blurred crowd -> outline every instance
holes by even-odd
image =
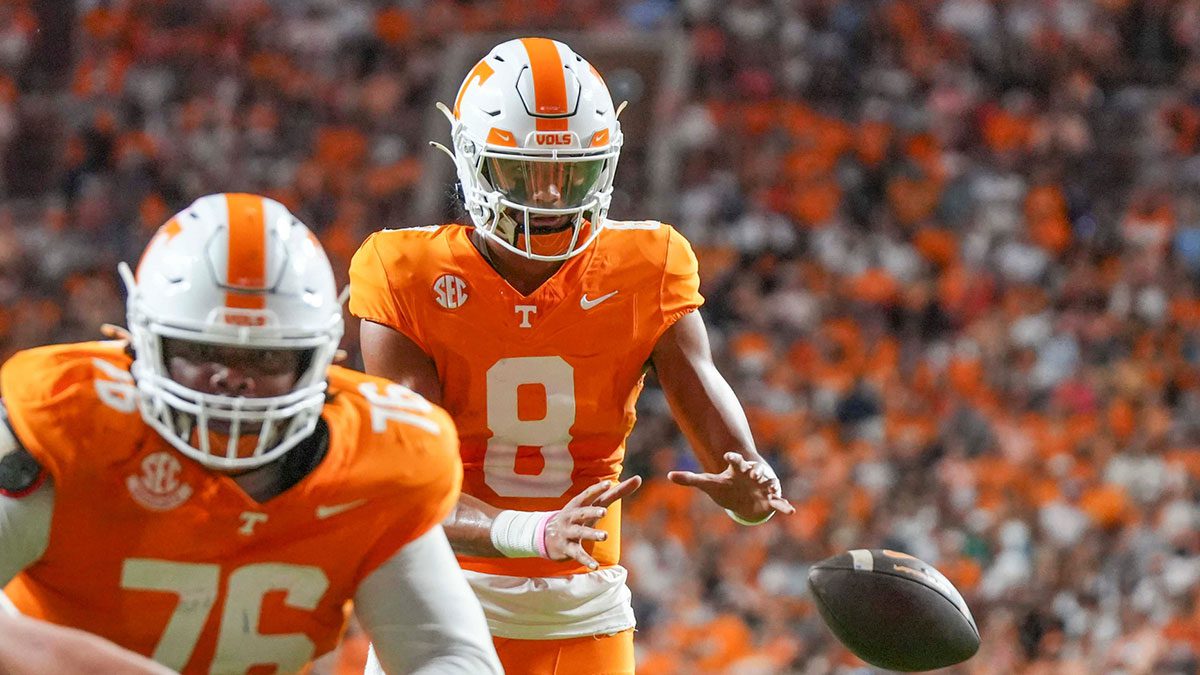
[[[0,13],[0,351],[93,337],[100,322],[122,322],[122,297],[112,267],[135,257],[156,226],[197,195],[222,190],[258,191],[280,199],[320,233],[340,273],[367,232],[402,222],[423,166],[424,120],[446,47],[461,32],[676,31],[691,45],[693,73],[685,101],[666,107],[681,180],[669,213],[613,213],[674,222],[700,255],[708,320],[720,364],[745,403],[760,449],[774,462],[799,513],[758,528],[737,527],[699,493],[667,484],[666,471],[695,464],[655,389],[645,393],[626,468],[648,482],[626,506],[624,559],[632,573],[640,673],[866,673],[822,626],[806,593],[807,566],[848,548],[892,547],[934,563],[963,591],[981,627],[982,652],[956,673],[1194,673],[1200,670],[1200,37],[1198,0],[592,0],[456,1],[80,0],[73,5],[66,45],[46,48],[47,2],[7,0]],[[618,184],[646,177],[619,172]]]

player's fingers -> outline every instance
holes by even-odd
[[[640,487],[642,480],[640,476],[633,476],[606,489],[593,503],[594,506],[599,506],[606,507],[625,497],[630,495]]]
[[[672,471],[667,474],[668,479],[677,484],[692,487],[709,487],[719,482],[719,477],[713,474],[701,474],[688,471]]]
[[[101,325],[100,331],[103,336],[113,340],[119,340],[128,342],[132,339],[128,330],[121,326],[106,323]]]
[[[598,563],[584,549],[582,545],[577,542],[572,542],[567,545],[566,550],[567,554],[570,558],[592,570],[598,569]]]
[[[566,522],[571,523],[581,523],[594,522],[600,519],[607,513],[607,509],[602,507],[580,507],[573,509],[565,515]]]
[[[604,541],[609,537],[606,531],[582,525],[573,525],[565,530],[565,534],[568,540],[576,542],[591,541]]]
[[[786,515],[794,513],[795,509],[786,499],[780,498],[772,498],[768,500],[768,504],[775,510]]]
[[[595,483],[590,486],[570,500],[565,506],[563,510],[579,507],[586,504],[590,504],[610,486],[610,482],[606,480]]]
[[[734,452],[728,452],[724,454],[724,459],[739,472],[748,473],[754,468],[754,464],[738,453]]]

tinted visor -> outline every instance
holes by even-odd
[[[484,170],[485,175],[494,188],[502,193],[507,200],[526,207],[557,209],[577,208],[591,201],[598,190],[606,159],[563,161],[535,161],[486,157]]]

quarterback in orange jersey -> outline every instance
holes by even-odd
[[[485,611],[502,663],[510,673],[632,673],[632,612],[625,570],[619,566],[620,498],[638,487],[638,477],[617,483],[645,372],[654,368],[676,417],[707,473],[671,472],[672,481],[702,489],[741,523],[754,524],[791,509],[770,466],[756,452],[742,408],[711,360],[706,329],[697,308],[702,304],[695,257],[681,234],[655,221],[617,222],[606,219],[622,137],[610,95],[597,71],[562,42],[529,37],[500,44],[470,71],[450,111],[452,151],[472,226],[451,225],[377,232],[362,245],[351,265],[351,312],[362,319],[363,352],[368,372],[395,379],[445,406],[458,426],[465,472],[462,499],[446,524],[447,534]]]
[[[0,370],[6,424],[0,424],[0,584],[16,609],[34,619],[81,629],[184,673],[296,672],[336,646],[345,625],[349,600],[381,659],[393,673],[493,673],[500,669],[483,617],[440,526],[458,498],[462,474],[455,428],[446,413],[400,385],[331,365],[343,329],[342,312],[330,264],[314,236],[279,203],[251,194],[205,196],[163,225],[148,246],[135,274],[121,265],[128,290],[128,340],[50,346],[17,353]]]

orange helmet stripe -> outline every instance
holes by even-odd
[[[226,194],[229,229],[226,286],[238,288],[263,288],[266,284],[266,224],[264,215],[265,205],[261,196],[247,194]],[[243,309],[265,309],[265,295],[226,291],[225,307]]]
[[[530,58],[533,79],[535,100],[534,115],[565,115],[569,112],[564,67],[557,47],[553,41],[545,38],[522,38],[521,41]],[[569,122],[564,118],[554,119],[544,119],[540,117],[536,119],[536,130],[541,131],[567,131]]]

